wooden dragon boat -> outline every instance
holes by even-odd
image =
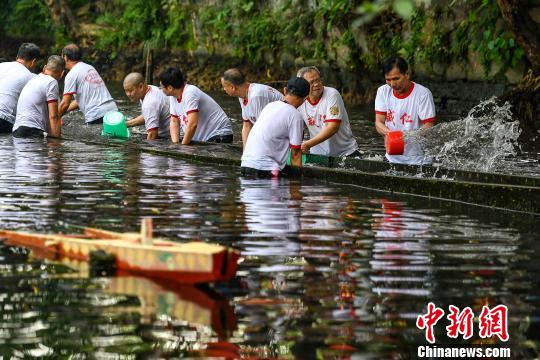
[[[53,234],[39,234],[16,231],[0,230],[0,238],[4,238],[7,244],[28,247],[60,257],[66,257],[82,261],[89,261],[92,253],[100,250],[114,256],[116,267],[119,271],[187,284],[195,284],[217,282],[229,280],[235,275],[240,252],[223,246],[199,242],[180,243],[160,238],[151,239],[151,222],[146,221],[146,226],[142,226],[142,233],[120,233],[88,227],[84,228],[84,233],[75,235]]]

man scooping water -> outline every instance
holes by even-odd
[[[378,133],[385,137],[390,131],[409,131],[430,128],[435,124],[435,107],[432,94],[429,89],[417,83],[411,81],[409,68],[407,62],[402,58],[397,56],[386,59],[383,64],[383,68],[386,84],[378,88],[375,103],[375,111],[376,115],[375,126]],[[386,154],[386,158],[392,163],[411,164],[431,164],[431,158],[425,157],[422,149],[419,144],[405,142],[403,155],[394,155]]]

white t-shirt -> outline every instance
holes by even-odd
[[[64,95],[74,95],[77,101],[78,106],[85,116],[85,121],[90,122],[98,119],[104,116],[108,111],[118,111],[117,107],[104,82],[94,67],[83,62],[79,62],[74,65],[65,78]]]
[[[435,122],[435,107],[432,94],[429,89],[417,83],[411,82],[411,87],[408,93],[402,96],[397,95],[390,86],[386,84],[378,88],[375,103],[375,114],[386,115],[385,125],[392,131],[410,131],[420,128],[422,124],[430,122]],[[431,159],[424,158],[422,149],[419,144],[409,143],[405,142],[404,155],[390,155],[386,154],[387,159],[392,163],[413,164],[423,164],[430,163]]]
[[[347,112],[344,105],[343,99],[336,89],[329,87],[324,87],[322,95],[318,102],[312,103],[308,99],[298,108],[310,133],[310,138],[317,136],[324,128],[327,122],[341,122],[338,132],[325,141],[311,148],[309,153],[336,157],[349,155],[358,149],[358,145],[352,133]]]
[[[303,121],[301,116],[295,107],[283,101],[277,101],[269,104],[264,108],[250,132],[241,160],[241,166],[261,170],[273,171],[285,168],[289,148],[300,148],[303,136]]]
[[[239,98],[242,112],[242,117],[243,121],[249,121],[254,124],[265,106],[273,101],[283,100],[283,95],[275,89],[269,86],[255,83],[249,84],[247,98]]]
[[[59,89],[57,80],[50,76],[41,73],[28,82],[22,90],[18,101],[16,119],[14,124],[13,131],[22,126],[37,128],[47,133],[49,116],[48,104],[52,102],[58,102],[59,94]]]
[[[141,100],[141,104],[142,114],[144,118],[146,130],[158,129],[158,133],[159,137],[170,137],[170,132],[169,127],[170,123],[169,100],[167,96],[157,87],[149,84],[147,91],[143,100]]]
[[[12,62],[8,62],[0,63],[0,118],[14,124],[18,98],[25,84],[36,75],[31,73],[24,65],[16,61]]]
[[[170,97],[170,116],[180,119],[181,130],[185,133],[188,121],[187,117],[190,113],[199,112],[198,124],[192,140],[197,141],[206,141],[215,136],[233,135],[233,134],[230,120],[223,110],[215,100],[195,86],[186,83],[180,98]]]

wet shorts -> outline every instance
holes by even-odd
[[[91,125],[98,125],[103,124],[103,117],[87,122],[86,124]]]
[[[0,133],[10,133],[12,132],[13,124],[8,121],[1,118],[0,119]]]
[[[21,126],[20,127],[16,129],[13,133],[13,137],[24,138],[35,137],[39,137],[43,138],[45,134],[43,130],[31,127]]]
[[[227,134],[229,135],[222,135],[214,136],[210,138],[207,140],[208,142],[223,143],[232,143],[233,141],[233,135],[231,134]]]
[[[260,179],[269,179],[275,177],[279,177],[279,171],[274,172],[265,170],[260,170],[248,167],[241,167],[241,175],[249,178]]]

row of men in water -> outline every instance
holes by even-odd
[[[225,71],[221,79],[224,92],[239,99],[243,118],[242,136],[243,150],[242,163],[243,171],[260,176],[276,174],[284,168],[290,151],[291,165],[301,166],[301,153],[309,153],[338,157],[359,155],[358,146],[352,132],[342,97],[336,89],[324,86],[319,70],[313,66],[301,68],[295,77],[289,79],[282,93],[270,86],[248,82],[242,72],[237,67]],[[35,44],[25,43],[20,47],[16,60],[0,64],[0,132],[12,132],[15,137],[49,136],[59,137],[61,133],[61,116],[78,108],[84,115],[87,124],[102,124],[104,115],[110,111],[116,111],[117,107],[100,75],[92,65],[83,62],[80,48],[72,43],[63,48],[61,56],[51,55],[41,73],[36,76],[32,72],[41,51]],[[234,141],[230,119],[216,101],[197,87],[188,83],[183,72],[176,68],[169,68],[159,74],[160,88],[147,84],[140,73],[130,73],[122,82],[126,93],[130,100],[141,103],[141,115],[127,121],[127,127],[145,125],[148,140],[168,136],[175,143],[189,144],[193,141],[228,143]],[[394,56],[384,62],[383,68],[386,84],[378,88],[375,103],[375,128],[382,136],[393,130],[407,131],[434,126],[435,108],[431,91],[412,81],[406,60]],[[407,143],[403,155],[386,155],[390,162],[416,164],[425,162],[421,148]],[[69,71],[65,78],[63,95],[60,99],[58,81],[63,77],[65,68]],[[304,126],[308,127],[310,138],[305,141],[303,137]]]

